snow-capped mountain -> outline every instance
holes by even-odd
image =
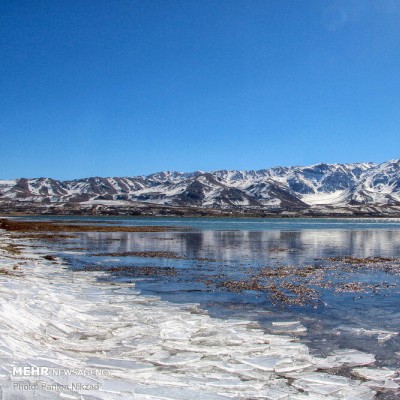
[[[0,180],[0,201],[10,204],[25,202],[48,204],[113,204],[156,204],[161,206],[245,209],[306,209],[311,207],[382,206],[400,206],[400,160],[393,160],[381,164],[369,163],[339,164],[318,164],[309,166],[279,167],[254,171],[223,170],[208,172],[199,171],[188,173],[165,171],[146,176],[102,178],[96,177],[67,181],[61,181],[48,178]]]

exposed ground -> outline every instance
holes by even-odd
[[[4,229],[8,231],[19,232],[156,232],[179,231],[183,231],[188,230],[188,228],[172,226],[140,226],[96,225],[85,225],[65,223],[28,221],[19,221],[8,219],[0,219],[0,229]]]

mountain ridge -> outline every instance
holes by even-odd
[[[51,178],[19,178],[11,180],[0,180],[0,210],[7,205],[8,209],[21,208],[24,204],[56,206],[60,208],[67,205],[86,207],[103,205],[107,207],[118,208],[155,206],[160,207],[218,209],[239,212],[246,210],[282,211],[330,209],[334,210],[371,208],[388,210],[400,208],[400,160],[393,159],[382,163],[366,162],[362,163],[334,164],[321,163],[304,166],[279,166],[266,169],[252,170],[223,170],[186,172],[170,171],[162,171],[147,175],[119,177],[92,177],[69,180],[59,180]]]

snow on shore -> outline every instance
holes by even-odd
[[[4,232],[0,232],[0,399],[206,399],[242,398],[269,399],[356,399],[365,400],[374,398],[375,389],[383,387],[397,389],[396,371],[363,367],[357,369],[359,380],[329,374],[329,368],[343,365],[359,367],[373,363],[374,356],[353,350],[340,351],[325,359],[313,357],[306,346],[287,334],[267,335],[252,321],[215,319],[209,316],[195,304],[178,305],[162,301],[156,297],[144,296],[136,291],[133,284],[109,284],[96,282],[99,272],[72,272],[59,259],[56,263],[41,257],[49,251],[24,247],[19,255],[6,250],[8,245],[17,243]],[[304,328],[295,320],[278,324],[281,331]]]

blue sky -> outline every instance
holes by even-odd
[[[326,162],[382,161],[400,157],[400,2],[396,0],[289,0],[212,0],[159,1],[147,0],[63,0],[0,1],[0,178],[49,176],[64,179],[92,176],[131,176],[165,170],[259,169],[279,165],[298,165]]]

